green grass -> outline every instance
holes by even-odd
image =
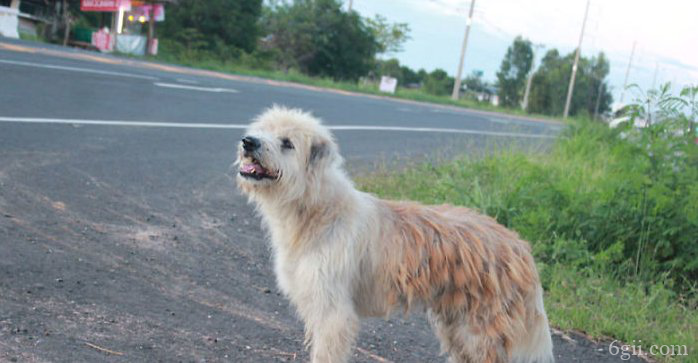
[[[698,341],[698,296],[694,280],[696,259],[698,227],[696,148],[691,144],[679,154],[674,147],[665,150],[657,138],[649,146],[641,141],[628,141],[638,135],[626,130],[632,136],[622,139],[618,131],[589,122],[572,126],[547,153],[524,153],[514,150],[501,150],[492,155],[475,159],[464,157],[437,165],[423,164],[393,173],[383,171],[359,179],[358,184],[363,189],[389,199],[409,199],[431,204],[449,203],[471,207],[496,218],[501,223],[517,231],[532,244],[546,292],[546,304],[552,325],[564,329],[576,329],[597,338],[611,337],[629,343],[642,340],[644,348],[653,345],[687,345],[691,353],[680,361],[698,362],[695,349]]]
[[[45,40],[41,37],[37,35],[23,32],[20,32],[19,35],[20,39],[24,40],[29,41],[44,43],[45,43]]]
[[[684,357],[674,357],[675,361],[686,362],[698,362],[696,347],[698,340],[698,313],[696,309],[697,300],[686,301],[661,283],[648,284],[639,282],[621,283],[611,275],[596,271],[580,271],[564,264],[542,265],[541,273],[546,290],[546,308],[552,325],[564,330],[579,330],[591,336],[606,341],[616,339],[631,345],[643,345],[643,351],[647,351],[651,345],[687,345],[689,355]],[[671,357],[656,356],[659,361],[671,361]]]

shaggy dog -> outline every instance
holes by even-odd
[[[393,310],[425,309],[444,350],[454,362],[552,362],[552,345],[538,274],[527,243],[492,219],[465,208],[447,205],[427,206],[411,202],[386,201],[356,190],[342,167],[342,159],[332,135],[316,118],[302,111],[275,106],[261,114],[250,126],[239,148],[237,181],[239,187],[254,203],[271,235],[275,271],[279,287],[294,305],[305,324],[306,344],[310,344],[312,362],[344,362],[348,360],[359,326],[359,317],[388,317]]]

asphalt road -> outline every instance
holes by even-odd
[[[323,118],[335,131],[349,169],[357,175],[379,168],[393,169],[415,160],[433,162],[459,154],[482,154],[498,148],[544,148],[562,128],[555,123],[294,86],[157,65],[0,39],[0,361],[95,362],[211,361],[254,362],[307,360],[302,344],[302,327],[285,300],[277,293],[269,260],[269,252],[258,218],[235,189],[229,170],[236,144],[250,118],[274,103],[304,108]],[[441,362],[437,343],[421,314],[365,322],[354,355],[355,362]],[[595,362],[620,361],[606,353],[606,345],[590,343],[582,338],[555,336],[558,362]]]

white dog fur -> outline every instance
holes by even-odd
[[[245,146],[241,145],[237,162],[241,171],[237,177],[238,185],[256,206],[269,232],[273,249],[274,266],[279,288],[290,300],[305,324],[306,342],[311,346],[311,362],[345,362],[349,359],[361,317],[388,317],[393,310],[425,309],[442,345],[452,362],[553,362],[552,345],[538,274],[527,243],[492,219],[465,208],[450,206],[426,206],[411,202],[385,201],[357,190],[342,168],[342,160],[332,134],[316,118],[300,110],[274,106],[258,116],[247,130]]]

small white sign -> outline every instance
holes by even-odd
[[[395,93],[398,81],[396,78],[389,77],[385,76],[381,76],[381,81],[379,86],[379,90],[382,92],[394,94]]]

